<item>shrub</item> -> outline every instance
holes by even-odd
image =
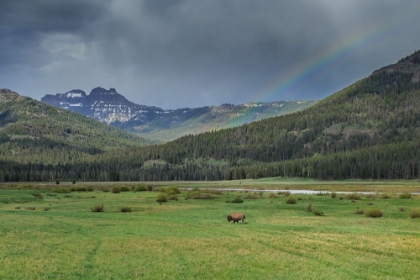
[[[324,192],[323,192],[319,192],[314,195],[319,196],[325,196],[329,194]]]
[[[97,205],[91,208],[91,212],[104,212],[105,208],[104,210],[104,205],[102,204],[98,204],[100,205]]]
[[[364,214],[364,210],[363,209],[359,209],[359,207],[356,207],[356,214]]]
[[[61,183],[57,180],[56,179],[56,184],[59,185]]]
[[[168,201],[167,196],[166,194],[162,193],[163,194],[159,194],[156,201],[160,203],[161,205],[163,202],[167,202]]]
[[[89,186],[85,189],[90,192],[93,191],[93,187],[91,186]]]
[[[105,188],[107,187],[103,188],[102,187],[102,192],[110,192],[109,188]]]
[[[374,203],[372,202],[368,202],[367,205],[374,205]]]
[[[366,194],[365,197],[368,198],[372,198],[370,199],[375,200],[377,197],[377,195],[373,194]]]
[[[174,186],[169,186],[171,187],[167,187],[166,192],[166,193],[171,194],[180,194],[181,192],[178,187]]]
[[[360,200],[361,198],[361,196],[357,193],[351,193],[347,195],[347,198],[351,200]]]
[[[324,216],[324,212],[319,210],[313,210],[313,214],[316,216]]]
[[[413,209],[410,213],[410,217],[413,218],[420,218],[420,209]]]
[[[337,195],[336,192],[333,192],[329,195],[331,195],[331,198],[336,198]]]
[[[218,195],[222,195],[224,193],[222,191],[218,190],[210,190],[208,191],[212,194]]]
[[[382,193],[381,196],[382,199],[390,199],[392,197],[391,194],[387,193]]]
[[[32,194],[33,196],[39,199],[42,199],[43,197],[44,196],[40,193],[36,193]]]
[[[135,189],[135,191],[141,192],[146,191],[147,191],[147,187],[143,184],[138,185]]]
[[[307,211],[310,212],[314,211],[312,209],[312,204],[309,204],[307,207]]]
[[[399,198],[404,199],[410,199],[412,195],[410,194],[412,193],[406,192],[405,192],[401,194],[400,193]]]
[[[74,188],[74,191],[83,192],[87,191],[86,187],[79,186],[79,187]]]
[[[56,188],[52,190],[52,192],[57,193],[70,193],[70,189],[60,188]]]
[[[270,193],[269,198],[279,198],[279,195],[275,193]]]
[[[153,191],[153,186],[152,185],[148,185],[147,188],[148,191]]]
[[[113,193],[120,193],[120,191],[121,191],[119,187],[113,187],[112,190]]]
[[[215,199],[216,197],[211,195],[207,193],[197,193],[192,195],[193,199]]]
[[[124,213],[128,212],[132,212],[132,208],[130,207],[125,206],[121,207],[120,211]]]
[[[286,192],[282,192],[280,193],[287,197],[289,197],[291,195],[290,191],[284,191]]]
[[[290,196],[286,201],[287,204],[296,204],[297,201],[295,197]]]
[[[169,200],[173,200],[178,201],[178,195],[177,194],[173,194],[169,196]]]
[[[405,208],[404,207],[400,207],[399,210],[400,212],[404,212],[405,210]]]
[[[258,196],[256,194],[252,193],[248,193],[245,195],[245,199],[258,199]]]
[[[369,209],[365,211],[365,216],[367,217],[374,218],[378,218],[383,216],[383,212],[379,209],[375,208],[371,208],[373,209]]]
[[[130,188],[126,186],[121,186],[120,189],[121,192],[126,192],[130,191]]]
[[[243,201],[239,195],[235,198],[235,199],[230,202],[232,203],[243,203]]]
[[[76,182],[76,180],[74,178],[72,181],[72,184],[75,184]]]

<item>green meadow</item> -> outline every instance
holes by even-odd
[[[243,191],[239,192],[215,190],[209,191],[196,187],[191,191],[182,190],[178,193],[178,187],[150,186],[136,189],[136,184],[80,184],[74,185],[2,185],[0,191],[0,279],[416,279],[420,273],[420,196],[397,193],[392,185],[378,186],[391,191],[366,195],[360,194],[351,195],[318,193],[314,195],[292,195],[287,192],[273,193]],[[228,223],[226,216],[232,212],[243,212],[246,216],[245,223]],[[363,184],[345,182],[341,183],[361,190]],[[157,203],[158,196],[166,198],[167,202]],[[243,186],[247,182],[237,182],[236,188]],[[408,184],[405,188],[419,188]],[[270,188],[260,182],[260,187]]]

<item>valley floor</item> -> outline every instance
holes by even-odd
[[[353,194],[349,195],[340,194],[292,195],[286,192],[281,193],[209,191],[194,187],[191,191],[179,191],[178,187],[149,186],[138,183],[95,183],[70,185],[33,185],[27,184],[0,186],[0,232],[2,239],[0,246],[0,279],[252,279],[414,279],[420,272],[420,260],[417,255],[420,250],[420,218],[412,218],[419,210],[420,196],[412,195],[400,196],[392,191],[368,195]],[[238,224],[228,223],[226,216],[232,212],[244,212],[247,222]],[[398,185],[390,184],[377,186],[389,190],[400,188],[418,188],[416,182],[402,182]],[[367,217],[372,210],[379,210],[383,217],[373,218]],[[365,188],[363,184],[347,182],[343,184],[359,189]],[[157,197],[165,195],[169,202],[157,203]],[[97,206],[103,206],[104,212],[91,212]],[[310,186],[317,187],[316,182],[310,182]],[[153,191],[141,191],[146,187]],[[211,183],[198,183],[204,186]],[[243,186],[246,182],[238,182]]]

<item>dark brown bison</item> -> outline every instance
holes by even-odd
[[[231,214],[227,216],[228,223],[229,222],[233,220],[233,223],[238,223],[240,219],[241,221],[242,219],[242,223],[244,223],[245,218],[246,218],[244,214],[240,213],[231,213]]]

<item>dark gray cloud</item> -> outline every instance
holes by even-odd
[[[257,101],[323,98],[367,75],[377,68],[393,63],[400,58],[420,48],[420,17],[420,2],[409,0],[403,2],[375,0],[371,1],[353,0],[348,1],[310,0],[283,1],[273,0],[258,1],[254,0],[152,0],[142,1],[132,0],[62,1],[48,0],[6,1],[2,0],[0,6],[0,87],[7,87],[24,95],[40,99],[43,95],[66,91],[77,88],[89,91],[96,86],[113,87],[133,102],[167,108],[191,107]]]

